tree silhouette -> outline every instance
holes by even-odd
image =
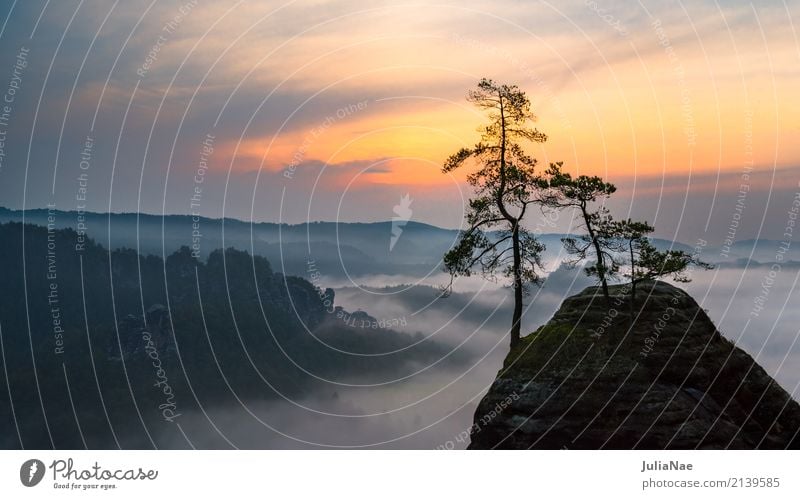
[[[476,196],[470,200],[466,217],[467,228],[463,231],[454,247],[444,255],[444,267],[451,275],[450,290],[455,276],[462,275],[469,276],[477,266],[485,277],[495,278],[498,270],[511,280],[514,293],[514,307],[510,337],[511,347],[519,343],[523,300],[527,284],[540,284],[541,279],[537,272],[541,267],[540,255],[545,248],[521,223],[526,215],[529,205],[538,201],[536,194],[542,183],[535,173],[536,159],[526,154],[521,146],[521,142],[544,142],[547,136],[529,125],[535,118],[526,94],[514,85],[501,85],[489,79],[482,79],[475,90],[469,91],[468,100],[488,113],[489,123],[479,129],[482,133],[480,142],[471,148],[463,148],[448,158],[441,169],[446,173],[461,167],[469,160],[474,160],[479,168],[467,175],[467,182],[474,188]]]
[[[618,239],[621,252],[627,253],[630,267],[630,273],[625,276],[630,278],[631,289],[630,291],[631,297],[631,307],[635,299],[637,267],[639,263],[641,252],[644,245],[648,244],[647,235],[654,231],[654,227],[645,221],[635,221],[629,219],[615,222],[611,230]]]
[[[661,277],[671,276],[676,282],[690,282],[691,280],[686,271],[691,266],[696,266],[705,269],[712,269],[713,265],[702,261],[698,258],[681,250],[669,250],[659,251],[647,238],[642,238],[638,243],[638,257],[632,266],[631,277],[632,290],[636,283]]]
[[[600,199],[608,197],[617,190],[613,184],[605,182],[600,177],[581,175],[575,178],[561,170],[563,163],[552,163],[547,171],[548,178],[545,184],[548,188],[547,193],[542,199],[545,205],[556,208],[574,208],[578,211],[585,233],[577,237],[568,237],[562,238],[566,251],[575,258],[570,263],[574,265],[588,258],[589,253],[593,251],[596,261],[584,267],[587,275],[595,277],[600,282],[605,299],[610,300],[607,281],[618,272],[619,262],[615,256],[617,243],[614,233],[614,223],[604,205],[593,209],[591,205]]]

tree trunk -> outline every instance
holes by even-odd
[[[610,295],[605,274],[605,269],[603,256],[599,244],[595,238],[594,244],[596,251],[598,255],[598,275],[600,279],[602,288],[603,294],[606,300],[610,302]]]
[[[600,280],[603,293],[606,300],[610,305],[610,296],[605,275],[605,268],[603,254],[598,240],[594,230],[591,224],[591,219],[586,209],[586,205],[582,205],[581,210],[588,233],[596,252],[598,277]]]
[[[630,250],[631,270],[631,282],[630,305],[630,327],[632,328],[633,324],[633,320],[635,308],[636,287],[635,268],[635,264],[633,246],[633,242],[630,242],[629,245]]]
[[[510,334],[510,345],[513,349],[520,341],[522,306],[522,259],[519,236],[519,220],[508,212],[504,204],[505,187],[506,149],[506,135],[505,112],[502,95],[499,95],[499,105],[501,125],[500,152],[500,185],[497,191],[497,205],[500,212],[503,216],[512,226],[513,271],[514,303],[514,309]]]
[[[513,270],[514,276],[513,280],[514,292],[514,307],[512,325],[510,332],[510,340],[511,348],[514,348],[520,341],[521,322],[523,302],[522,266],[518,224],[514,225],[512,234],[513,254]]]

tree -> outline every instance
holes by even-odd
[[[545,247],[521,225],[530,204],[537,201],[535,194],[541,184],[535,173],[536,160],[524,152],[521,142],[544,142],[547,136],[529,125],[535,120],[527,95],[515,85],[501,85],[489,79],[482,79],[475,90],[469,91],[468,100],[488,113],[489,123],[481,128],[481,140],[474,147],[461,149],[446,160],[442,169],[446,173],[461,167],[471,159],[479,166],[467,176],[468,183],[474,188],[476,196],[470,200],[466,216],[466,226],[454,247],[444,255],[444,267],[451,275],[450,290],[454,277],[461,275],[469,276],[477,266],[485,277],[494,277],[500,269],[511,281],[514,292],[514,307],[510,337],[511,347],[519,343],[524,292],[529,284],[540,284],[541,279],[536,270],[542,268],[540,256]]]
[[[545,184],[549,193],[542,198],[543,205],[558,208],[573,208],[577,209],[586,233],[576,237],[566,237],[562,239],[567,253],[574,255],[573,265],[588,258],[588,253],[593,250],[596,261],[585,267],[587,275],[596,277],[600,284],[606,300],[610,300],[607,281],[618,272],[619,263],[615,257],[615,243],[613,229],[613,221],[604,205],[592,210],[591,205],[600,199],[608,197],[617,190],[613,184],[605,182],[600,177],[581,175],[575,178],[561,170],[563,163],[552,163],[547,171],[548,178]]]
[[[681,250],[669,250],[659,251],[647,238],[642,238],[639,244],[639,254],[636,264],[631,273],[631,284],[648,280],[670,276],[677,282],[691,282],[686,270],[691,266],[696,266],[705,269],[710,269],[714,266],[705,262]]]
[[[646,221],[635,221],[630,219],[618,221],[613,221],[607,230],[611,234],[613,234],[618,246],[617,250],[622,254],[627,254],[630,271],[630,273],[624,275],[630,278],[629,323],[632,327],[634,321],[635,309],[636,287],[637,281],[635,277],[637,270],[637,266],[643,245],[648,244],[647,235],[653,232],[654,228]]]
[[[611,231],[618,239],[621,252],[627,253],[630,269],[630,273],[625,276],[630,278],[631,290],[631,308],[635,299],[636,285],[637,282],[635,278],[640,257],[643,246],[648,244],[647,235],[654,231],[654,227],[645,221],[635,221],[628,219],[615,222]]]

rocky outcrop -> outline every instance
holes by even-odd
[[[154,304],[146,311],[145,320],[141,317],[130,314],[124,317],[119,322],[115,332],[119,335],[119,343],[117,343],[116,335],[110,340],[106,350],[109,358],[113,360],[118,360],[122,357],[127,358],[137,355],[146,355],[149,349],[158,352],[162,355],[175,355],[176,349],[172,333],[168,309],[164,305]]]
[[[722,336],[700,306],[685,292],[662,281],[640,284],[633,309],[623,286],[612,286],[612,299],[609,304],[594,286],[565,300],[551,320],[512,349],[492,386],[478,406],[471,431],[471,449],[651,449],[800,448],[800,406],[749,355]]]

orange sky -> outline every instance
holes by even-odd
[[[32,165],[55,178],[27,197],[42,205],[50,199],[52,186],[72,177],[75,166],[67,146],[84,144],[89,128],[97,135],[97,163],[113,165],[114,197],[123,209],[156,203],[178,213],[187,210],[185,191],[193,188],[201,142],[209,134],[216,136],[207,174],[204,209],[208,215],[228,214],[226,203],[240,203],[235,214],[247,219],[257,202],[279,200],[283,191],[296,200],[313,194],[316,212],[298,204],[290,215],[327,219],[347,200],[350,219],[391,219],[394,200],[410,192],[417,198],[415,218],[453,227],[461,221],[461,200],[470,193],[461,170],[446,176],[439,169],[448,154],[478,141],[485,117],[464,99],[482,77],[517,85],[526,91],[539,118],[536,126],[550,137],[545,144],[531,144],[528,151],[544,165],[562,160],[568,172],[599,174],[621,186],[667,177],[733,178],[746,167],[766,173],[779,169],[790,176],[800,166],[800,45],[794,20],[800,18],[799,3],[700,0],[690,3],[651,2],[635,5],[614,1],[526,2],[515,0],[423,0],[395,1],[321,0],[282,3],[228,0],[198,4],[167,32],[163,30],[181,5],[156,1],[146,13],[139,2],[84,1],[77,15],[67,2],[50,2],[40,25],[40,33],[66,33],[63,43],[50,36],[34,37],[15,26],[9,47],[30,44],[34,54],[58,54],[51,68],[45,56],[32,59],[24,81],[44,83],[41,100],[38,88],[29,83],[14,105],[19,120],[40,110],[34,129],[17,128],[21,145],[32,135],[37,146],[8,161]],[[453,215],[446,219],[436,201],[422,202],[425,195],[448,192]],[[158,39],[158,52],[143,75],[139,72]],[[288,168],[303,169],[302,182],[283,175]],[[259,217],[276,219],[276,207],[261,207]],[[9,204],[22,203],[18,192],[6,187]],[[110,209],[98,194],[95,209]]]
[[[739,170],[748,163],[760,168],[797,165],[800,158],[800,97],[800,46],[791,19],[798,15],[799,6],[698,2],[680,9],[662,5],[632,9],[621,4],[576,1],[561,4],[516,2],[378,2],[371,4],[318,0],[314,6],[218,3],[191,13],[159,53],[157,65],[139,91],[155,110],[163,93],[180,103],[174,113],[179,119],[183,104],[229,103],[239,97],[250,99],[244,109],[223,109],[219,115],[236,117],[236,125],[219,139],[218,150],[240,171],[260,166],[280,172],[302,148],[302,158],[334,164],[390,158],[415,158],[432,167],[412,169],[401,160],[390,162],[391,174],[379,180],[426,184],[449,183],[433,168],[458,147],[476,142],[483,117],[465,102],[466,93],[482,76],[517,85],[526,90],[539,117],[538,127],[550,136],[548,143],[530,149],[542,162],[562,160],[568,169],[611,176]],[[132,42],[147,48],[162,24],[155,22],[140,27]],[[366,108],[331,122],[323,133],[308,138],[328,117],[361,101]],[[159,6],[160,17],[169,17],[169,7]],[[268,123],[248,126],[251,119]]]
[[[576,29],[571,37],[545,29],[529,30],[511,25],[513,18],[500,19],[455,8],[441,8],[424,23],[413,19],[413,9],[398,6],[343,19],[279,51],[281,56],[262,61],[254,56],[241,66],[251,68],[250,76],[272,85],[271,70],[292,76],[278,88],[305,89],[309,95],[342,95],[338,102],[321,104],[314,97],[303,107],[317,116],[303,125],[265,133],[241,141],[229,140],[223,148],[239,158],[264,159],[265,168],[281,170],[302,147],[303,157],[333,165],[360,160],[400,158],[381,165],[390,167],[391,175],[366,176],[360,181],[432,184],[451,182],[438,172],[438,166],[449,153],[476,140],[483,117],[464,100],[466,93],[482,75],[521,86],[529,94],[539,118],[537,126],[551,137],[547,143],[529,149],[543,162],[563,160],[570,170],[613,176],[739,170],[750,163],[758,168],[795,165],[800,158],[798,82],[798,47],[790,26],[781,22],[780,12],[755,18],[745,7],[696,16],[694,26],[679,18],[662,18],[662,30],[653,27],[648,17],[628,26],[625,37],[601,27]],[[335,120],[322,134],[313,135],[314,128],[358,99],[360,91],[364,93],[365,109]],[[452,21],[463,17],[466,23],[486,23],[511,29],[498,36],[471,31]],[[559,14],[552,10],[548,15],[558,20]],[[357,34],[348,27],[359,25]]]

